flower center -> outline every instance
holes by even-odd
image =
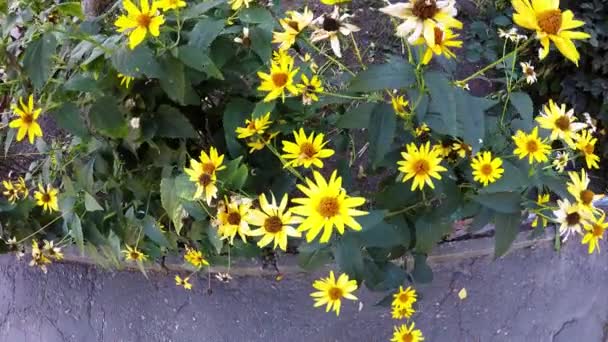
[[[587,144],[583,149],[584,153],[589,155],[594,153],[594,145],[592,144]]]
[[[235,212],[232,212],[228,214],[227,220],[230,225],[239,225],[241,220],[241,216],[239,213]]]
[[[300,31],[298,22],[293,20],[287,20],[287,25],[293,29],[298,32]]]
[[[482,165],[480,170],[482,174],[486,176],[490,176],[491,175],[493,171],[493,167],[489,164],[486,164]]]
[[[407,293],[403,293],[399,295],[399,301],[403,303],[406,303],[410,298],[410,297]]]
[[[437,45],[441,45],[443,41],[444,36],[444,32],[439,28],[437,27],[438,26],[434,27],[434,34],[435,44]]]
[[[419,160],[417,161],[416,161],[413,168],[415,173],[418,175],[427,175],[429,170],[430,170],[430,166],[427,160]]]
[[[27,111],[21,118],[22,122],[26,125],[27,125],[31,124],[34,120],[33,115],[31,113],[27,113]]]
[[[49,194],[44,194],[41,199],[44,203],[46,203],[50,202],[51,199]]]
[[[436,0],[418,0],[413,4],[412,12],[414,15],[422,20],[433,18],[439,11],[439,9],[436,4]]]
[[[525,67],[524,69],[524,73],[528,76],[532,76],[535,75],[535,70],[530,67]]]
[[[335,217],[339,212],[340,206],[337,198],[333,197],[323,197],[319,203],[317,210],[320,215],[326,218]]]
[[[329,296],[331,300],[337,300],[343,297],[343,290],[337,287],[332,287],[328,292],[328,296]]]
[[[337,20],[327,16],[324,19],[323,24],[323,28],[325,31],[332,32],[338,31],[340,27],[340,22]]]
[[[586,205],[588,205],[592,203],[593,199],[595,194],[591,191],[586,189],[580,193],[581,202]]]
[[[566,221],[570,227],[576,225],[580,223],[580,214],[576,213],[578,212],[572,212],[574,213],[569,213],[566,217]]]
[[[140,253],[136,251],[132,251],[131,253],[130,251],[130,258],[134,260],[138,260],[140,257]]]
[[[207,174],[208,173],[204,173],[199,176],[199,184],[204,187],[205,187],[211,183],[211,175]]]
[[[308,158],[313,158],[317,152],[313,144],[312,144],[308,142],[305,142],[300,145],[300,155],[305,157]]]
[[[143,13],[139,15],[138,16],[136,20],[138,24],[139,27],[144,28],[148,28],[152,20],[151,16]]]
[[[534,153],[538,151],[540,149],[536,140],[529,140],[526,144],[526,148],[529,153]]]
[[[215,171],[215,165],[212,163],[203,163],[202,168],[203,172],[209,174],[213,174]]]
[[[558,9],[548,10],[540,13],[537,17],[538,24],[543,31],[549,34],[555,35],[560,31],[562,23],[562,12]]]
[[[283,223],[282,222],[280,218],[276,216],[271,216],[273,217],[268,217],[264,222],[264,228],[267,232],[272,233],[276,233],[282,230]]]
[[[603,236],[604,230],[604,229],[601,225],[595,224],[594,223],[592,232],[593,236],[598,237],[599,237]]]
[[[555,122],[556,127],[563,131],[568,131],[570,127],[570,120],[567,116],[563,115],[559,117]]]
[[[401,341],[404,342],[411,342],[413,341],[413,337],[412,337],[411,333],[407,333],[403,335],[402,334]]]
[[[282,87],[286,84],[288,79],[288,75],[286,73],[282,72],[277,72],[279,73],[273,73],[272,76],[272,80],[275,86],[278,87]]]

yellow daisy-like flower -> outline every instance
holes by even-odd
[[[438,26],[445,28],[455,28],[460,29],[463,27],[462,23],[455,18],[457,12],[454,1],[438,0],[410,0],[403,3],[398,3],[392,4],[380,9],[380,11],[391,16],[404,20],[405,21],[396,27],[396,35],[400,37],[407,38],[410,44],[414,44],[419,38],[423,37],[429,46],[435,46],[435,36],[434,29]]]
[[[400,308],[407,307],[411,308],[417,300],[417,293],[415,289],[410,286],[405,289],[400,285],[398,293],[393,294],[393,300],[391,306]]]
[[[461,158],[464,158],[471,155],[472,151],[472,149],[471,145],[469,145],[459,140],[458,140],[452,144],[452,150],[456,152]]]
[[[126,246],[126,250],[121,251],[125,254],[126,261],[134,261],[141,262],[146,261],[148,257],[136,247],[131,247],[127,245]]]
[[[19,177],[17,181],[17,182],[14,183],[14,186],[18,193],[21,198],[24,199],[28,196],[29,192],[29,190],[25,182],[25,180],[23,177]]]
[[[576,149],[582,152],[585,158],[586,164],[589,169],[595,168],[598,169],[599,167],[599,162],[600,158],[594,153],[595,145],[597,141],[597,138],[594,138],[589,130],[583,130],[577,134],[576,139],[575,145]]]
[[[329,272],[329,277],[314,281],[313,287],[319,291],[311,293],[311,297],[313,297],[315,302],[314,307],[318,307],[326,305],[326,313],[331,310],[335,312],[337,317],[340,312],[342,298],[353,300],[358,300],[352,293],[358,289],[356,280],[349,280],[348,274],[341,274],[336,281],[333,270]]]
[[[596,219],[590,221],[586,221],[583,223],[585,230],[584,236],[582,240],[582,244],[588,244],[588,253],[591,254],[597,249],[598,253],[600,252],[599,244],[599,240],[602,239],[605,231],[608,226],[608,222],[605,221],[606,215],[603,211],[601,216]]]
[[[534,127],[531,133],[527,134],[520,130],[517,131],[515,136],[512,137],[516,145],[514,152],[520,159],[524,159],[527,155],[529,158],[529,162],[531,165],[534,161],[539,162],[546,162],[551,149],[550,145],[546,144],[546,140],[538,137],[538,127]]]
[[[309,169],[313,165],[319,168],[323,168],[323,163],[321,159],[330,157],[334,154],[334,150],[324,148],[328,141],[323,140],[325,134],[319,133],[315,138],[314,131],[308,137],[305,133],[303,128],[300,128],[299,132],[294,131],[295,144],[294,142],[284,140],[282,141],[284,154],[281,156],[288,161],[285,166],[302,166]]]
[[[437,151],[438,152],[438,156],[442,158],[447,158],[452,154],[453,150],[453,145],[451,141],[449,140],[444,140],[439,143],[432,146],[432,149]]]
[[[292,216],[291,212],[287,210],[288,198],[286,193],[282,198],[280,204],[277,204],[275,197],[272,194],[272,202],[269,203],[265,195],[261,194],[259,197],[260,210],[256,209],[252,210],[250,223],[261,228],[252,230],[250,236],[263,236],[258,243],[258,247],[264,247],[274,241],[274,250],[278,246],[284,251],[286,251],[288,239],[288,236],[295,237],[301,237],[301,233],[291,226],[297,222],[296,217]]]
[[[284,31],[282,32],[273,32],[273,38],[272,43],[278,43],[280,44],[279,48],[283,50],[289,49],[295,42],[297,35],[305,29],[312,22],[314,14],[306,6],[302,14],[296,11],[286,11],[287,17],[279,20],[280,24]]]
[[[2,182],[4,189],[3,194],[7,199],[10,203],[14,204],[19,198],[19,193],[18,191],[12,182],[4,180]]]
[[[298,89],[302,95],[302,101],[304,105],[309,105],[319,100],[318,95],[324,91],[321,80],[317,75],[313,75],[310,79],[303,73],[301,76],[301,83],[296,85]]]
[[[236,11],[242,8],[242,7],[249,8],[250,4],[254,1],[252,0],[230,0],[227,2],[231,5],[231,9]]]
[[[394,327],[394,333],[391,342],[418,342],[425,341],[421,331],[419,329],[415,329],[415,324],[413,321],[410,326],[406,324],[402,325],[398,327]]]
[[[250,213],[251,201],[247,199],[242,199],[230,201],[226,199],[218,206],[217,219],[218,232],[222,240],[227,239],[232,246],[237,233],[243,242],[247,242],[246,237],[251,233],[249,225],[251,217]]]
[[[208,153],[203,150],[200,155],[200,159],[204,173],[213,174],[218,171],[225,169],[227,167],[224,165],[222,165],[224,159],[224,155],[220,155],[218,151],[215,147],[211,146]]]
[[[144,40],[148,32],[153,36],[159,36],[160,32],[160,27],[164,22],[165,20],[163,15],[158,13],[159,2],[153,0],[151,6],[147,0],[140,0],[140,9],[134,3],[129,0],[123,0],[123,6],[127,13],[126,15],[120,15],[114,24],[118,28],[117,31],[122,33],[128,31],[129,37],[129,46],[132,50]]]
[[[247,143],[246,143],[248,147],[250,147],[249,153],[252,153],[256,151],[264,149],[279,133],[280,132],[264,132],[264,133],[256,137],[251,138]]]
[[[391,100],[392,105],[393,109],[398,116],[402,117],[406,117],[409,113],[407,109],[409,105],[409,101],[404,98],[406,97],[402,96],[393,96]]]
[[[421,126],[416,127],[415,132],[415,136],[419,138],[425,135],[430,132],[430,129],[426,123],[423,123],[419,125]]]
[[[54,245],[54,241],[51,241],[43,240],[44,245],[43,246],[43,251],[48,257],[58,261],[63,260],[64,256],[64,255],[60,247]]]
[[[32,245],[31,256],[32,258],[29,264],[30,267],[39,267],[46,275],[47,271],[47,267],[46,266],[51,264],[52,260],[48,258],[46,254],[41,251],[39,244],[36,240],[32,240]]]
[[[128,89],[129,88],[131,83],[134,79],[134,77],[122,74],[123,73],[118,73],[117,77],[120,79],[120,85],[123,86]]]
[[[190,282],[190,277],[181,278],[178,274],[177,276],[176,274],[175,279],[176,286],[180,286],[187,290],[191,290],[192,289],[192,285]]]
[[[574,138],[576,137],[576,133],[586,127],[586,123],[575,122],[574,112],[573,108],[566,112],[566,105],[562,103],[559,107],[553,100],[549,100],[549,105],[544,105],[540,116],[536,117],[536,121],[539,123],[540,127],[551,131],[550,140],[562,139],[569,147],[574,147]]]
[[[187,6],[186,2],[182,0],[159,0],[158,3],[158,8],[159,8],[164,11],[168,11],[169,10],[183,8]]]
[[[300,93],[294,83],[294,78],[300,68],[294,68],[294,59],[284,51],[279,51],[275,56],[271,62],[270,73],[258,72],[257,74],[261,81],[260,85],[257,89],[264,92],[268,92],[264,99],[264,102],[269,102],[281,97],[283,102],[286,96],[285,92],[288,92],[295,96]]]
[[[58,190],[54,188],[49,184],[44,188],[40,183],[38,189],[34,194],[34,198],[36,199],[36,204],[43,207],[43,210],[51,212],[55,211],[59,211],[57,193],[58,195]]]
[[[587,210],[591,213],[595,212],[594,202],[604,197],[604,195],[600,194],[596,194],[592,191],[588,189],[588,187],[590,180],[587,175],[585,169],[581,169],[580,175],[576,172],[569,172],[569,177],[571,181],[567,183],[567,190],[581,206],[583,209]]]
[[[272,122],[270,119],[270,111],[264,115],[258,118],[246,119],[244,127],[237,127],[235,131],[237,134],[237,138],[242,139],[251,137],[255,135],[262,135]]]
[[[539,50],[539,59],[543,59],[548,55],[550,47],[550,41],[552,41],[561,53],[568,59],[578,65],[580,56],[572,40],[583,39],[587,39],[591,36],[585,32],[575,31],[571,30],[583,26],[584,22],[579,20],[575,20],[573,12],[569,10],[562,12],[559,8],[559,0],[512,0],[512,4],[515,11],[513,19],[516,24],[527,29],[536,31],[536,35],[543,47]]]
[[[538,210],[541,211],[544,204],[549,202],[550,200],[550,194],[548,193],[544,193],[546,194],[539,193],[537,196],[536,204],[542,208]],[[536,215],[532,223],[531,224],[532,227],[537,227],[539,222],[539,217],[543,228],[544,227],[546,226],[548,221],[547,218]]]
[[[18,129],[16,139],[19,141],[23,140],[27,133],[28,139],[30,144],[33,144],[36,137],[42,137],[43,135],[41,128],[37,121],[42,109],[34,107],[33,95],[30,95],[28,99],[28,103],[24,105],[23,99],[19,97],[19,106],[13,104],[11,107],[12,111],[19,117],[9,123],[9,127]]]
[[[559,152],[558,151],[552,163],[553,166],[556,171],[560,173],[563,173],[570,159],[570,157],[569,153],[564,151],[563,152]]]
[[[408,180],[413,178],[411,189],[413,192],[418,187],[421,191],[425,184],[434,189],[432,178],[441,179],[440,173],[448,170],[440,164],[442,160],[437,149],[431,149],[429,141],[427,143],[418,147],[413,143],[407,145],[407,151],[401,153],[404,160],[397,162],[399,166],[398,170],[404,174],[402,181],[405,182]]]
[[[416,312],[411,306],[407,307],[405,307],[393,306],[392,311],[392,318],[397,320],[402,319],[409,319]]]
[[[555,221],[560,225],[559,229],[560,235],[565,242],[571,234],[574,233],[582,235],[582,228],[584,220],[588,220],[592,217],[587,210],[583,209],[579,203],[570,203],[568,199],[557,200],[558,210],[554,211]]]
[[[195,267],[200,268],[204,266],[208,266],[209,262],[205,259],[201,251],[188,247],[186,247],[186,252],[184,256],[185,261],[186,261],[190,264]]]
[[[434,28],[434,45],[427,43],[427,47],[423,56],[422,61],[423,64],[428,64],[431,60],[434,55],[440,56],[441,55],[445,56],[447,60],[448,59],[454,58],[457,56],[449,49],[454,48],[461,48],[463,43],[461,40],[456,40],[459,36],[458,34],[454,34],[451,30],[447,29],[442,29],[436,25]],[[423,44],[427,41],[423,38],[418,40],[417,44]]]
[[[200,163],[194,159],[190,159],[190,168],[185,168],[184,171],[189,177],[189,181],[196,183],[196,191],[194,195],[194,199],[198,199],[204,196],[206,203],[209,205],[213,199],[217,197],[218,189],[216,185],[217,178],[215,172],[206,172],[205,163]]]
[[[474,180],[479,182],[486,186],[490,183],[494,183],[503,176],[504,170],[502,167],[502,161],[499,157],[493,158],[491,152],[485,151],[487,152],[481,152],[476,155],[471,162],[471,166],[473,170],[472,175],[473,173]]]
[[[311,242],[323,230],[320,242],[327,243],[332,235],[334,226],[340,235],[344,234],[345,225],[356,231],[362,230],[361,225],[352,217],[366,215],[369,213],[354,208],[365,204],[365,198],[361,197],[352,197],[348,196],[342,186],[342,178],[337,176],[337,172],[333,171],[328,182],[327,182],[319,172],[313,171],[314,182],[310,179],[306,179],[307,186],[299,184],[296,187],[308,197],[302,198],[296,198],[291,201],[300,205],[292,208],[292,212],[303,217],[302,221],[298,228],[299,231],[308,231],[306,235],[307,242]]]

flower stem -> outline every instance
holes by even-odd
[[[308,40],[305,40],[308,46],[315,50],[318,53],[322,55],[330,61],[338,66],[342,69],[346,71],[353,76],[357,75],[356,74],[342,63],[330,55],[320,49],[313,44]]]
[[[275,147],[270,144],[267,144],[267,145],[269,149],[281,162],[284,167],[297,177],[300,181],[304,182],[305,178],[296,170],[292,167],[287,165],[287,163],[282,157]]]
[[[320,93],[324,95],[331,96],[341,98],[356,100],[366,100],[369,98],[366,96],[354,96],[343,94],[328,92],[322,92]]]
[[[367,67],[363,61],[358,45],[355,38],[353,34],[350,34],[351,39],[353,43],[353,45],[355,52],[357,58],[364,71]]]
[[[20,244],[25,241],[32,237],[41,232],[48,227],[54,223],[62,217],[63,216],[59,215],[36,231],[29,235],[24,238],[20,239],[16,244]]]
[[[508,58],[517,53],[523,50],[533,39],[529,39],[521,45],[509,53],[505,55],[499,59],[491,63],[469,76],[461,80],[454,82],[460,84],[464,84],[498,65]]]

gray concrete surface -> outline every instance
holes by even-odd
[[[197,280],[194,292],[186,292],[174,286],[172,276],[152,275],[148,281],[139,273],[117,273],[79,265],[52,265],[47,276],[17,261],[11,256],[1,256],[0,261],[0,341],[210,341],[389,341],[393,324],[388,309],[372,306],[382,295],[361,291],[357,294],[364,303],[361,312],[357,303],[346,303],[340,317],[312,308],[310,283],[318,274],[291,275],[279,283],[270,278],[245,277],[234,279],[229,285],[212,281],[213,294],[206,294],[206,280]],[[415,319],[429,341],[606,341],[605,329],[608,318],[608,254],[588,256],[582,246],[572,243],[558,254],[546,243],[539,247],[519,250],[497,261],[484,257],[435,266],[436,278],[431,285],[417,287],[422,294],[419,311]],[[463,286],[468,292],[468,298],[462,302],[456,294]]]

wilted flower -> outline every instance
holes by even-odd
[[[340,16],[338,7],[336,6],[331,14],[326,14],[317,18],[313,21],[313,25],[315,25],[316,29],[311,36],[311,42],[316,42],[327,39],[329,39],[332,50],[337,57],[342,57],[340,45],[339,34],[347,36],[354,32],[358,32],[360,28],[345,21],[352,15],[344,14]]]

